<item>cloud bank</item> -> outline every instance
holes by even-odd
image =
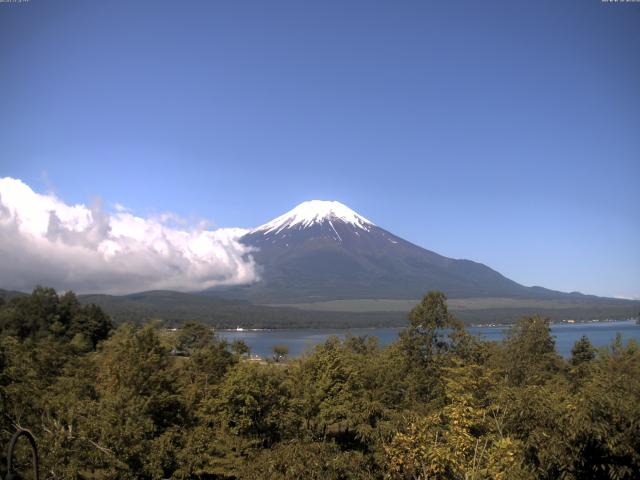
[[[157,218],[144,218],[134,215],[118,204],[114,213],[108,213],[97,203],[91,206],[66,204],[55,196],[38,194],[20,180],[7,177],[0,179],[0,288],[28,290],[39,284],[62,290],[72,289],[80,293],[96,292],[117,294],[156,289],[195,291],[217,286],[250,283],[257,280],[256,268],[248,247],[238,241],[247,230],[234,228],[230,229],[207,230],[203,227],[189,228],[177,222],[174,215],[162,215]]]

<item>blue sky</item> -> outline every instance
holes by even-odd
[[[32,0],[26,3],[0,4],[0,177],[18,178],[39,193],[52,192],[67,203],[91,203],[97,196],[107,205],[121,203],[142,217],[169,211],[192,220],[207,219],[222,227],[259,225],[308,199],[337,199],[393,233],[444,255],[481,261],[522,284],[611,296],[640,296],[640,54],[640,4],[587,1],[380,2],[108,1]]]

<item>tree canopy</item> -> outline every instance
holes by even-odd
[[[81,307],[71,292],[59,296],[52,289],[38,288],[28,297],[12,299],[0,306],[0,440],[5,445],[16,428],[28,428],[36,437],[41,453],[43,478],[62,479],[451,479],[635,479],[640,467],[640,346],[618,339],[606,349],[594,350],[587,338],[577,342],[568,360],[557,355],[547,319],[535,316],[521,318],[503,342],[486,342],[470,335],[448,311],[444,294],[430,291],[411,313],[407,327],[396,343],[382,348],[370,337],[331,338],[299,358],[257,361],[248,357],[246,346],[221,341],[209,327],[189,321],[175,332],[153,324],[142,326],[124,324],[115,329],[99,307]],[[18,457],[27,458],[22,445]]]

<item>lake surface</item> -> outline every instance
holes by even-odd
[[[340,329],[300,329],[254,330],[239,331],[233,330],[221,330],[217,332],[219,337],[232,341],[236,339],[243,340],[251,349],[251,354],[265,358],[271,356],[274,345],[284,344],[289,347],[290,356],[298,356],[306,350],[326,341],[328,337],[334,335],[344,339],[346,335],[361,336],[367,335],[377,337],[380,345],[385,346],[397,340],[399,333],[403,328],[362,328]],[[590,323],[562,324],[555,324],[551,325],[551,331],[556,341],[556,349],[562,356],[570,356],[572,346],[582,335],[586,335],[595,347],[608,346],[615,338],[617,333],[622,334],[623,343],[633,338],[640,342],[640,326],[632,320]],[[469,331],[489,341],[502,340],[509,327],[468,327]]]

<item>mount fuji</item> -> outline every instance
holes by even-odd
[[[240,241],[249,246],[261,279],[251,284],[193,292],[159,291],[138,292],[121,296],[98,294],[79,295],[80,302],[98,304],[117,321],[146,321],[150,319],[163,319],[170,325],[177,325],[186,320],[197,320],[223,328],[233,328],[239,325],[254,328],[338,328],[362,326],[401,326],[406,324],[406,314],[428,290],[440,290],[447,293],[449,309],[461,320],[471,323],[510,323],[524,315],[542,314],[553,319],[631,318],[640,310],[640,302],[558,292],[538,287],[526,287],[477,262],[447,258],[398,237],[338,202],[309,201],[257,228],[242,231]],[[0,299],[25,294],[0,290]]]
[[[228,289],[225,293],[257,303],[298,303],[353,299],[417,299],[430,290],[441,290],[451,298],[483,298],[492,297],[526,299],[550,299],[584,297],[576,293],[568,294],[537,287],[526,287],[511,280],[485,265],[469,260],[451,259],[416,245],[389,232],[339,202],[312,200],[300,204],[290,211],[250,231],[241,238],[241,242],[253,248],[252,256],[259,267],[260,280],[254,284]]]

